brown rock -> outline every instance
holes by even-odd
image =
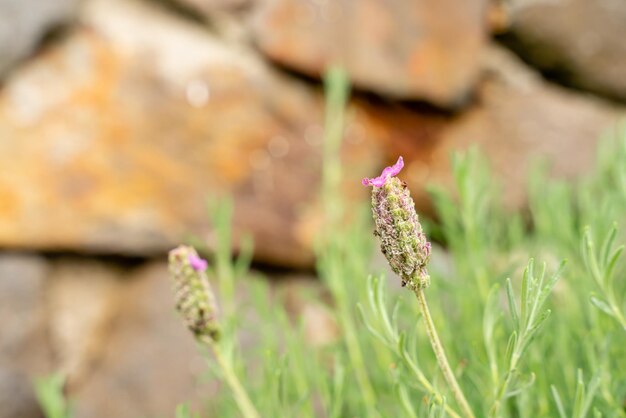
[[[542,0],[517,0],[512,3],[510,13],[510,35],[505,38],[519,55],[551,76],[568,84],[626,102],[626,11],[626,2],[619,0],[574,0],[564,1]]]
[[[52,369],[52,352],[47,336],[46,286],[45,279],[49,271],[49,263],[42,257],[33,255],[10,253],[0,253],[0,418],[38,418],[43,417],[36,400],[32,384],[33,378],[49,373]]]
[[[230,396],[230,391],[213,373],[207,374],[210,367],[217,366],[211,353],[200,349],[174,309],[174,299],[166,263],[154,260],[124,273],[125,279],[116,286],[116,316],[104,334],[98,337],[93,329],[90,334],[102,346],[88,365],[89,370],[80,381],[70,386],[69,397],[75,401],[77,418],[156,416],[172,416],[177,404],[188,401],[194,410],[200,411],[204,401],[220,396]],[[296,324],[302,320],[307,340],[312,346],[326,345],[336,340],[339,331],[335,320],[320,300],[325,295],[320,283],[309,277],[305,280],[281,276],[279,282],[268,281],[257,273],[252,273],[236,283],[235,299],[229,307],[236,308],[241,321],[237,330],[238,349],[245,360],[246,369],[258,377],[260,364],[249,360],[257,357],[259,344],[269,341],[280,344],[282,332],[276,315],[276,303],[283,304]],[[94,283],[93,295],[87,297],[93,302],[104,285],[96,283],[118,274],[119,267],[107,267],[92,261],[59,263],[67,277],[78,277],[73,273],[91,266],[96,276],[103,276]],[[77,280],[66,278],[66,283],[72,283],[73,294],[87,296],[86,287],[81,288]],[[221,316],[227,311],[226,302],[217,297]],[[260,321],[275,319],[277,323],[265,324]],[[89,285],[89,277],[83,280]],[[214,289],[220,288],[214,282]]]
[[[454,107],[464,101],[472,90],[480,69],[480,56],[486,39],[487,25],[487,1],[481,0],[464,1],[410,2],[400,0],[388,1],[368,0],[316,1],[274,0],[265,2],[260,8],[254,26],[255,40],[261,50],[272,59],[281,64],[310,76],[319,77],[330,64],[338,63],[345,67],[356,86],[396,98],[427,100],[441,106]]]
[[[199,400],[208,398],[215,389],[198,381],[202,373],[206,373],[206,363],[197,350],[193,339],[174,312],[172,294],[165,264],[158,262],[143,267],[128,276],[118,300],[117,317],[103,343],[103,348],[91,372],[71,394],[76,403],[76,418],[155,416],[172,416],[177,404],[188,401],[199,406]]]
[[[200,28],[165,13],[153,5],[130,1],[91,1],[82,19],[90,30],[79,30],[38,58],[9,80],[0,95],[0,246],[145,255],[165,252],[190,234],[203,234],[208,223],[205,208],[206,194],[234,193],[237,208],[236,227],[254,234],[257,259],[289,265],[310,265],[312,261],[308,216],[315,204],[321,158],[322,102],[319,93],[310,91],[305,84],[277,77],[252,53],[218,42]],[[349,177],[355,184],[377,157],[371,154],[363,131],[354,129],[347,142]]]
[[[55,356],[55,369],[67,376],[69,385],[74,385],[82,380],[105,349],[109,330],[117,316],[119,300],[123,294],[122,282],[123,272],[121,268],[100,261],[62,258],[54,263],[47,279],[48,283],[47,290],[48,326],[51,343]]]
[[[304,339],[309,346],[317,348],[327,346],[337,342],[341,333],[340,327],[332,311],[332,299],[327,288],[313,275],[290,275],[274,277],[279,280],[275,286],[278,292],[282,297],[282,302],[286,311],[295,324],[301,324]]]
[[[51,356],[50,346],[46,337],[46,323],[45,278],[49,270],[49,265],[43,257],[23,254],[0,253],[0,369],[11,370],[20,370],[31,378],[41,374],[50,372]]]
[[[33,53],[44,36],[56,28],[73,20],[82,0],[0,0],[0,78],[4,77],[7,72],[12,69],[22,60]]]
[[[529,165],[537,159],[550,160],[552,172],[555,176],[571,179],[583,174],[591,167],[595,158],[596,146],[602,135],[614,128],[621,118],[626,117],[626,109],[589,96],[570,91],[546,82],[506,50],[492,46],[483,60],[484,79],[479,88],[475,103],[462,114],[448,115],[399,106],[394,109],[365,108],[371,117],[378,120],[389,161],[394,161],[398,154],[404,154],[408,160],[403,176],[410,184],[419,209],[427,209],[431,206],[425,188],[428,183],[452,184],[449,156],[452,152],[477,144],[489,158],[496,179],[503,187],[503,200],[509,207],[519,207],[525,205]]]
[[[232,12],[241,10],[250,7],[254,1],[252,0],[175,0],[180,4],[188,8],[208,17],[214,16],[223,12]]]
[[[0,366],[0,418],[45,418],[38,404],[34,391],[31,379],[28,375],[20,371],[10,368],[6,369]]]
[[[322,95],[305,83],[276,73],[250,50],[221,42],[199,27],[165,13],[153,4],[118,0],[94,0],[81,17],[86,29],[77,30],[8,80],[0,97],[0,246],[34,249],[84,251],[146,255],[161,254],[191,234],[209,237],[205,201],[206,194],[231,193],[235,199],[235,235],[251,231],[255,242],[257,260],[283,265],[311,266],[313,262],[312,242],[320,226],[318,195],[321,161]],[[345,197],[365,202],[367,191],[358,181],[401,154],[407,157],[406,178],[411,181],[419,206],[428,206],[424,185],[431,181],[449,181],[448,153],[473,143],[483,144],[506,188],[508,202],[518,206],[524,202],[527,160],[536,154],[555,158],[555,173],[571,176],[589,166],[599,133],[616,121],[619,111],[604,102],[551,86],[504,51],[492,50],[480,63],[484,77],[475,99],[467,111],[456,115],[412,105],[375,101],[358,95],[349,107],[343,160]]]

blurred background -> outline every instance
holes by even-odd
[[[235,234],[251,233],[255,243],[255,267],[289,289],[291,312],[309,317],[312,340],[336,331],[320,309],[299,302],[297,289],[315,287],[312,242],[320,222],[319,188],[324,109],[321,76],[331,63],[344,67],[353,85],[342,152],[345,195],[354,203],[369,199],[359,181],[404,155],[407,165],[401,177],[409,183],[421,213],[431,213],[425,185],[450,183],[449,153],[476,144],[485,152],[501,182],[505,201],[510,208],[524,208],[528,167],[534,159],[549,159],[553,176],[574,179],[592,166],[597,141],[626,114],[626,2],[622,0],[413,0],[0,0],[0,418],[40,417],[31,389],[31,378],[60,369],[69,375],[68,391],[76,400],[77,417],[171,417],[176,403],[205,397],[210,383],[197,380],[206,368],[191,339],[174,314],[165,261],[167,250],[192,236],[212,242],[205,204],[208,195],[233,195]]]

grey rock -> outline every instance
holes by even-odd
[[[69,385],[77,384],[91,370],[93,361],[98,358],[106,347],[105,341],[110,327],[115,319],[119,300],[123,291],[121,284],[124,272],[121,267],[114,263],[97,260],[65,257],[53,262],[46,291],[48,310],[47,318],[49,340],[55,354],[56,368],[68,376]]]
[[[76,400],[76,418],[160,416],[171,416],[178,402],[190,401],[196,411],[201,399],[205,399],[215,392],[216,386],[212,390],[197,380],[206,372],[206,363],[196,348],[193,338],[175,314],[166,263],[155,262],[129,274],[122,293],[118,297],[117,320],[102,344],[103,348],[93,373],[89,374],[71,396]]]
[[[0,78],[18,62],[32,53],[44,35],[51,29],[70,20],[74,15],[81,0],[0,0]]]
[[[273,0],[260,3],[252,21],[255,42],[265,55],[284,66],[312,77],[320,77],[329,65],[340,64],[348,73],[355,86],[386,96],[396,98],[425,100],[444,107],[458,107],[467,102],[479,75],[480,57],[487,40],[487,16],[488,2],[483,0],[454,1],[354,0],[320,1]]]
[[[38,405],[30,379],[24,373],[11,369],[7,369],[0,367],[0,418],[43,418],[43,415]]]
[[[43,257],[19,254],[5,253],[0,255],[0,366],[7,364],[14,366],[22,366],[24,370],[34,373],[43,372],[48,362],[48,347],[45,335],[45,329],[44,284],[48,269],[47,261]]]
[[[33,255],[10,253],[0,253],[0,418],[33,418],[41,416],[33,392],[31,378],[49,372],[50,350],[46,340],[44,297],[45,291],[45,280],[48,270],[48,264],[44,258]]]
[[[568,85],[577,87],[626,102],[626,21],[626,2],[621,0],[517,0],[512,3],[510,33],[503,39],[524,59],[552,77]]]

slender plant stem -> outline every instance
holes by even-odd
[[[203,343],[211,347],[217,362],[221,369],[226,381],[233,393],[236,402],[244,418],[260,418],[260,415],[251,401],[245,389],[242,385],[235,373],[230,363],[226,361],[217,343],[209,338],[201,338]]]
[[[365,361],[357,338],[353,323],[347,314],[342,314],[343,318],[342,322],[344,329],[348,354],[352,363],[358,384],[362,392],[362,399],[365,406],[367,417],[373,417],[379,416],[376,409],[376,396],[366,371]]]
[[[420,308],[425,321],[427,333],[429,338],[439,366],[447,383],[452,391],[455,398],[463,414],[468,418],[475,418],[473,413],[453,373],[438,335],[428,307],[423,289],[417,289],[415,293],[417,297]]]

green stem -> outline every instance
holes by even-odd
[[[239,380],[230,363],[226,361],[217,343],[208,337],[205,337],[200,340],[205,344],[211,347],[217,362],[221,369],[226,381],[233,393],[236,402],[244,418],[260,418],[260,415],[251,401],[245,389]]]
[[[619,307],[615,297],[612,291],[608,292],[605,291],[606,298],[613,312],[615,319],[619,322],[622,327],[622,329],[626,331],[626,319],[622,313]]]
[[[427,393],[437,393],[438,396],[440,396],[432,384],[428,380],[415,363],[410,359],[403,356],[399,354],[399,356],[405,360],[411,370],[415,375],[417,379],[420,383],[425,389]],[[447,402],[444,407],[444,408],[449,415],[453,418],[460,418],[460,416]]]
[[[357,381],[362,393],[362,399],[365,406],[367,416],[373,417],[378,416],[376,409],[376,396],[366,371],[366,368],[364,360],[352,321],[346,314],[342,314],[342,321],[346,339],[346,345],[348,350],[348,354],[354,370]]]
[[[439,366],[447,383],[451,390],[463,414],[468,418],[475,418],[473,413],[453,373],[438,335],[428,307],[423,289],[416,289],[415,291],[422,314],[424,318],[427,332],[429,338]]]

